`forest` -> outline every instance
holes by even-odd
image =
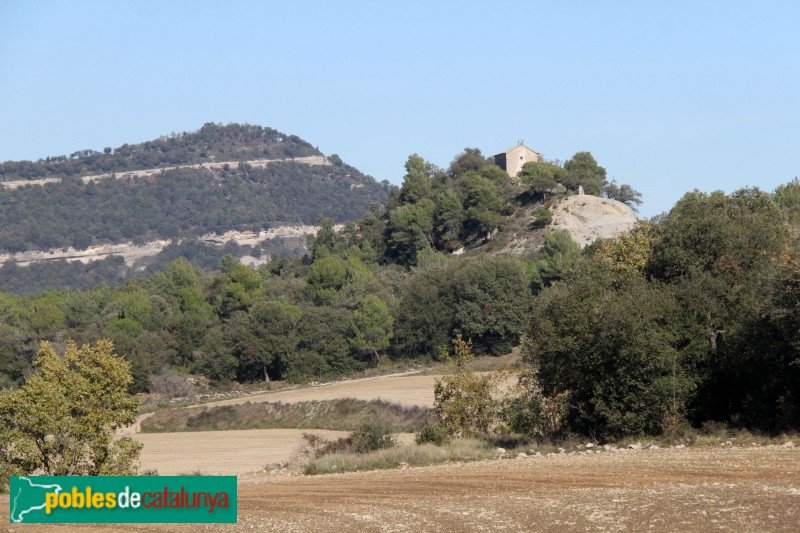
[[[223,233],[230,230],[258,231],[277,225],[315,223],[321,215],[339,222],[358,218],[372,203],[382,201],[386,193],[381,185],[347,167],[311,166],[299,163],[287,162],[272,164],[263,169],[242,165],[236,170],[223,170],[220,175],[209,170],[191,169],[176,169],[154,178],[134,178],[111,180],[85,184],[74,182],[0,191],[0,250],[14,252],[36,249],[43,250],[67,247],[83,249],[95,244],[127,242],[143,243],[151,240],[200,236],[209,233]],[[354,183],[362,186],[351,189]]]
[[[224,125],[208,123],[195,132],[173,133],[155,140],[136,144],[125,144],[117,148],[105,147],[102,152],[88,149],[75,152],[69,155],[53,156],[34,161],[6,161],[0,165],[0,181],[25,180],[55,178],[129,171],[217,161],[243,161],[259,159],[281,159],[323,154],[309,143],[294,135],[287,135],[271,128],[245,124],[232,124]]]
[[[320,154],[301,139],[266,128],[233,124],[226,126],[206,125],[198,131],[130,147],[124,146],[105,154],[34,162],[6,163],[0,166],[0,177],[21,177],[19,167],[33,166],[38,172],[25,177],[66,177],[59,183],[0,190],[0,251],[11,252],[65,248],[85,249],[91,245],[125,242],[142,243],[150,240],[188,238],[234,230],[263,230],[275,225],[314,223],[322,216],[341,222],[358,218],[374,203],[385,201],[387,188],[332,155],[328,166],[315,166],[289,161],[274,163],[260,169],[242,163],[236,168],[225,166],[219,169],[181,168],[166,169],[155,176],[112,179],[83,183],[77,176],[97,172],[130,170],[213,160],[234,161]]]
[[[327,218],[303,257],[275,258],[257,270],[240,264],[231,254],[223,256],[214,270],[199,269],[181,257],[159,271],[126,280],[115,288],[102,284],[83,290],[46,291],[25,296],[0,293],[0,386],[13,387],[22,381],[42,339],[62,348],[69,338],[84,343],[109,338],[132,365],[131,393],[148,391],[159,376],[195,374],[216,383],[276,380],[318,380],[354,373],[388,358],[431,361],[449,357],[456,336],[468,340],[477,354],[502,354],[521,344],[528,395],[518,401],[515,431],[537,433],[543,407],[555,399],[566,402],[564,431],[601,438],[668,432],[679,426],[713,421],[772,432],[800,426],[800,183],[796,179],[770,193],[751,187],[733,193],[688,192],[669,212],[641,224],[630,233],[580,249],[565,232],[548,230],[547,205],[580,188],[635,205],[640,197],[630,186],[607,182],[605,172],[588,152],[579,152],[567,162],[528,163],[516,181],[473,149],[467,149],[442,170],[415,154],[408,158],[403,186],[391,188],[386,204],[375,203],[361,217],[336,232]],[[514,214],[525,208],[537,213],[530,225],[543,235],[541,248],[522,255],[496,253]]]
[[[91,246],[129,242],[138,245],[158,239],[171,239],[173,243],[156,257],[129,268],[117,256],[85,265],[63,261],[43,261],[22,267],[10,260],[0,267],[0,290],[22,295],[49,289],[87,289],[101,282],[115,287],[134,273],[161,271],[172,258],[185,257],[195,266],[213,271],[224,254],[257,256],[262,252],[276,256],[303,255],[294,243],[265,242],[256,250],[231,244],[221,247],[199,241],[198,236],[231,231],[259,231],[282,225],[312,225],[325,216],[338,223],[358,218],[374,203],[386,201],[388,183],[379,184],[333,154],[327,159],[331,164],[314,166],[290,161],[273,163],[263,168],[243,164],[210,169],[169,167],[215,161],[246,161],[322,155],[305,140],[266,127],[235,124],[221,125],[207,124],[196,132],[169,135],[154,141],[95,152],[88,150],[32,162],[7,162],[0,165],[0,180],[58,178],[62,182],[0,190],[0,253],[73,248],[82,251]],[[128,177],[84,183],[79,176],[164,167],[163,171],[147,177]]]

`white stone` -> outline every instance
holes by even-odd
[[[551,208],[553,215],[552,225],[561,229],[567,229],[574,241],[584,246],[594,241],[599,237],[610,238],[633,229],[637,223],[636,213],[630,206],[614,200],[588,195],[573,195],[561,200]]]

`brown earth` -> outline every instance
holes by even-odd
[[[239,474],[263,469],[266,464],[292,461],[303,442],[302,434],[311,430],[273,429],[162,433],[140,433],[140,422],[151,414],[139,416],[136,424],[119,432],[120,435],[132,436],[144,444],[140,461],[142,469],[156,469],[162,476],[200,471],[206,474]],[[407,406],[433,407],[434,398],[433,390],[435,381],[441,375],[391,375],[342,381],[290,390],[270,392],[205,403],[205,407],[241,404],[247,402],[282,402],[319,401],[351,398],[369,401],[379,399]],[[325,436],[339,436],[344,433],[321,430],[312,430]],[[400,435],[400,442],[411,442],[412,435]],[[192,453],[181,453],[189,449]]]
[[[140,461],[142,470],[156,469],[160,475],[173,475],[198,471],[207,474],[224,474],[235,475],[262,470],[266,464],[292,462],[303,442],[302,433],[311,432],[327,437],[341,436],[347,432],[318,430],[270,429],[195,432],[159,433],[139,433],[141,420],[151,415],[146,414],[139,417],[136,424],[119,432],[120,435],[132,436],[144,444]],[[207,407],[239,404],[250,402],[280,401],[286,403],[302,401],[350,398],[367,400],[380,399],[409,406],[433,406],[433,383],[438,376],[400,375],[341,381],[328,384],[270,393],[265,393],[207,403]],[[410,442],[413,437],[404,434],[400,442]]]
[[[302,442],[302,433],[312,433],[325,438],[337,438],[349,434],[342,431],[286,429],[272,429],[262,430],[249,430],[190,432],[146,434],[137,434],[135,438],[144,444],[140,457],[141,469],[156,469],[160,475],[174,475],[189,474],[198,471],[206,475],[239,475],[263,470],[266,465],[289,462],[297,453]]]
[[[254,429],[247,430],[213,431],[138,434],[134,437],[144,444],[140,457],[141,470],[156,469],[159,475],[189,475],[197,472],[207,475],[240,475],[262,471],[269,465],[296,462],[304,441],[303,434],[314,434],[327,439],[333,439],[345,436],[350,432],[315,429]],[[410,444],[415,439],[412,433],[395,434],[401,444]]]
[[[562,454],[405,469],[308,477],[291,470],[262,470],[268,463],[282,463],[298,451],[303,430],[247,430],[241,431],[135,435],[144,442],[143,468],[158,468],[162,474],[193,472],[239,474],[239,523],[235,525],[174,525],[66,526],[0,525],[12,531],[327,531],[631,531],[699,531],[705,529],[743,531],[800,531],[800,449],[779,447],[715,447]],[[409,375],[364,379],[222,401],[214,405],[247,401],[292,401],[346,397],[399,401],[408,405],[431,405],[434,376]],[[0,497],[0,524],[8,524],[8,494]],[[335,436],[342,433],[316,430],[312,432]]]
[[[773,447],[736,448],[708,447],[554,455],[386,471],[306,477],[264,473],[239,478],[238,525],[193,525],[47,526],[47,531],[395,531],[692,531],[715,530],[752,531],[796,531],[800,529],[800,449]],[[0,523],[8,524],[8,495],[0,496]],[[44,527],[13,525],[4,527],[11,531],[45,531]]]
[[[434,386],[435,380],[442,377],[437,375],[392,375],[341,381],[297,389],[263,393],[249,396],[212,402],[204,405],[211,406],[241,404],[247,402],[280,401],[286,403],[315,400],[319,401],[343,398],[352,398],[366,401],[379,399],[407,406],[432,407],[434,402]]]

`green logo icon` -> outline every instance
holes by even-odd
[[[237,519],[237,485],[235,476],[166,476],[162,477],[108,476],[15,476],[10,478],[10,523],[235,523]]]

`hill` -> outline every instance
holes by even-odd
[[[635,204],[636,192],[606,181],[603,170],[588,152],[580,152],[563,164],[529,161],[514,178],[472,148],[457,156],[448,169],[440,169],[414,154],[408,160],[402,188],[390,188],[387,201],[337,229],[330,218],[322,223],[303,258],[271,258],[256,270],[227,255],[213,272],[198,269],[184,260],[173,261],[159,272],[134,277],[119,287],[97,286],[85,291],[49,291],[20,298],[0,293],[0,386],[18,384],[27,376],[39,340],[88,342],[109,337],[131,364],[133,392],[168,392],[185,372],[212,383],[319,380],[347,375],[394,359],[437,360],[448,354],[454,338],[468,339],[475,354],[504,354],[521,344],[524,361],[556,402],[568,393],[572,407],[561,427],[598,439],[668,432],[681,425],[717,421],[774,432],[798,426],[798,357],[800,254],[797,227],[800,185],[796,180],[770,193],[748,188],[730,194],[689,192],[669,213],[626,232],[582,247],[562,224],[573,214],[590,238],[609,229],[604,209],[612,211],[615,233],[627,209],[615,197]],[[262,231],[200,235],[220,251],[262,241]],[[167,244],[161,253],[211,260],[197,239]],[[552,432],[526,416],[517,420],[520,431]],[[87,264],[86,280],[96,275]]]
[[[287,135],[273,129],[245,124],[230,124],[225,126],[208,123],[195,132],[173,133],[155,140],[136,144],[125,144],[115,149],[107,147],[101,152],[90,150],[82,150],[66,155],[43,158],[37,161],[8,161],[0,164],[0,182],[19,182],[60,179],[66,177],[118,172],[222,161],[243,161],[263,159],[287,159],[310,156],[321,156],[320,152],[309,143],[294,135]]]
[[[385,201],[387,188],[334,155],[326,157],[309,143],[295,136],[259,126],[205,124],[199,131],[172,135],[148,142],[95,151],[85,150],[66,156],[50,157],[37,161],[5,162],[0,167],[0,257],[7,265],[0,274],[0,287],[11,291],[16,283],[1,283],[15,271],[10,265],[27,266],[33,261],[58,261],[66,286],[82,286],[79,278],[92,269],[79,265],[65,265],[65,261],[95,261],[122,256],[127,270],[121,268],[118,261],[108,270],[121,279],[133,271],[161,261],[151,258],[172,245],[170,258],[208,255],[212,267],[224,253],[258,258],[264,248],[280,251],[303,244],[304,234],[297,235],[297,227],[309,227],[325,216],[338,223],[359,218],[373,203]],[[234,238],[215,238],[231,231],[257,233],[273,230],[266,243],[251,239],[245,248]],[[89,276],[90,281],[111,281],[107,275],[98,280]],[[288,236],[289,244],[273,241]],[[288,226],[293,227],[284,232],[276,229]]]

